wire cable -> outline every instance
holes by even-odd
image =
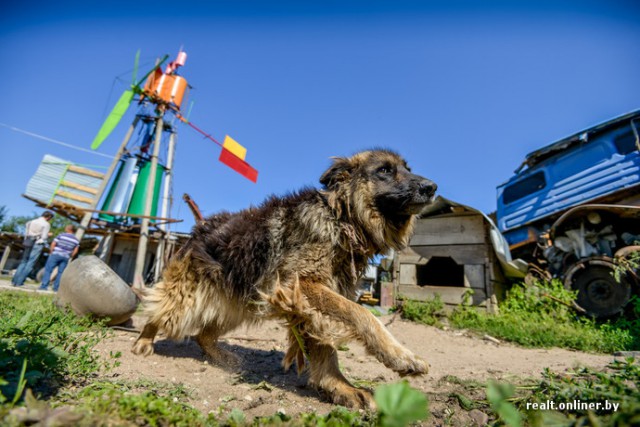
[[[0,126],[2,126],[16,132],[22,133],[35,138],[50,142],[69,148],[100,156],[111,159],[115,157],[109,155],[91,150],[81,147],[76,146],[57,140],[28,131],[15,127],[0,122]]]

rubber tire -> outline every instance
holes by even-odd
[[[576,302],[579,306],[585,309],[589,315],[599,318],[604,318],[612,316],[622,312],[627,303],[629,302],[631,294],[631,286],[624,276],[618,283],[612,275],[612,269],[602,265],[586,265],[584,269],[575,273],[571,286],[573,290],[578,291]]]

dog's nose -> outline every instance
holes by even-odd
[[[427,179],[424,179],[419,185],[419,193],[424,196],[431,197],[434,195],[437,189],[437,185],[434,182]]]

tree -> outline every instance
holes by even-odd
[[[4,205],[0,209],[0,231],[17,233],[20,234],[24,234],[26,230],[26,223],[31,220],[41,215],[41,213],[34,212],[32,215],[24,216],[12,216],[5,220],[2,219]],[[72,224],[72,221],[59,215],[54,215],[54,216],[50,223],[51,225],[50,232],[55,236],[64,231],[65,227],[69,224]],[[4,213],[6,214],[6,209]]]
[[[57,236],[59,233],[64,232],[65,227],[70,224],[73,224],[73,222],[67,218],[59,215],[55,215],[53,219],[52,219],[50,223],[51,225],[51,233],[53,233],[53,236]]]
[[[0,206],[0,226],[3,224],[6,218],[8,211],[7,207],[5,205],[1,205],[3,206]]]
[[[27,222],[34,218],[33,216],[11,216],[5,221],[3,221],[0,227],[0,231],[9,232],[21,234],[24,234],[25,230],[25,226]]]

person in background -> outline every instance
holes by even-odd
[[[25,230],[24,249],[21,261],[12,279],[13,286],[22,286],[31,272],[42,251],[48,240],[50,228],[50,222],[54,215],[51,211],[45,211],[41,216],[31,221],[27,222]]]
[[[65,231],[57,236],[53,241],[50,248],[50,253],[44,268],[44,273],[40,290],[47,290],[49,285],[50,279],[53,270],[57,265],[58,271],[53,286],[53,291],[57,292],[59,287],[62,274],[68,263],[72,259],[77,255],[79,248],[79,242],[73,233],[75,232],[75,227],[70,224],[65,227]]]

